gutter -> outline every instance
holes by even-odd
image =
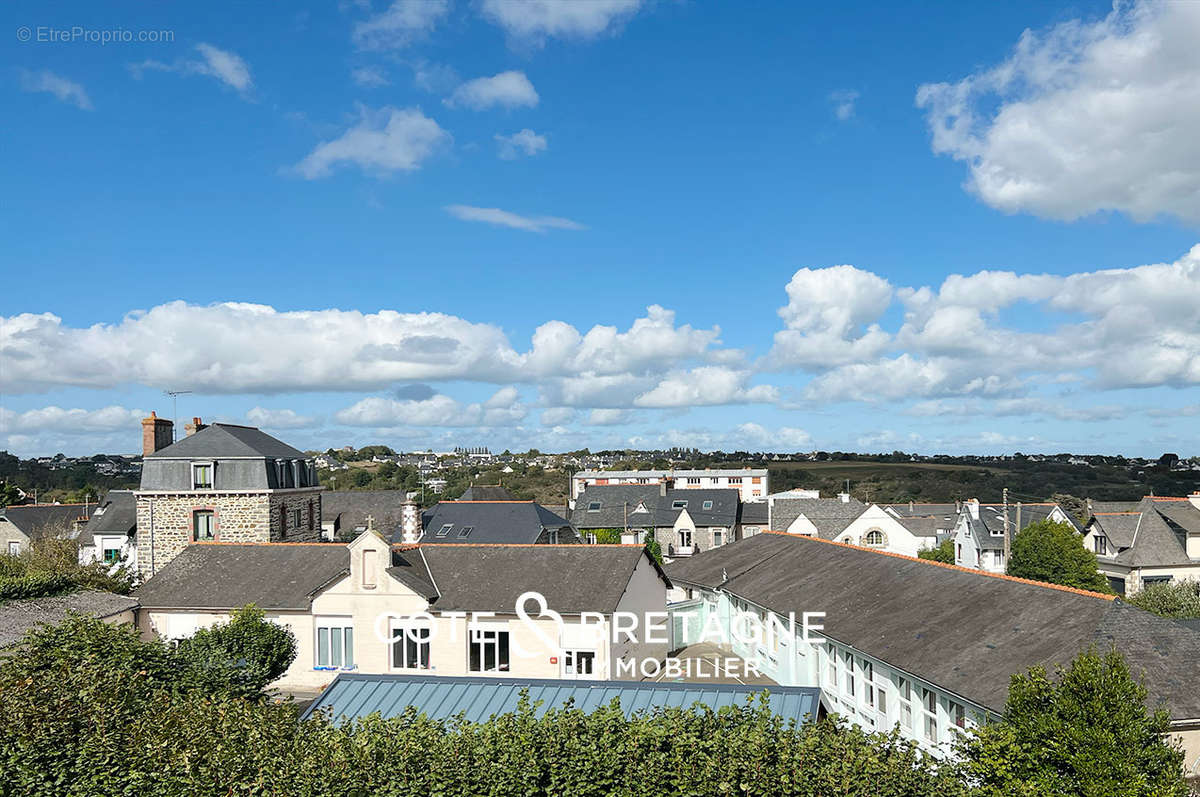
[[[422,561],[425,566],[432,586],[434,587],[436,595],[436,599],[440,599],[442,595],[425,557],[422,549],[418,546],[418,553],[420,554]]]

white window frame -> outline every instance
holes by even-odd
[[[713,500],[704,500],[702,503],[702,510],[705,511],[711,510],[713,507]]]
[[[507,628],[503,628],[483,626],[476,626],[468,629],[467,652],[467,668],[469,673],[480,673],[511,672],[511,638]],[[478,659],[480,667],[475,669],[472,665],[472,655],[477,645],[479,649]],[[494,651],[494,659],[496,666],[492,668],[487,667],[488,655],[489,650]],[[501,656],[502,651],[506,660],[502,662]],[[504,645],[500,645],[503,638]]]
[[[596,678],[596,666],[598,659],[598,651],[587,649],[564,650],[562,672],[563,676],[567,678],[586,679]],[[586,661],[586,667],[580,669],[579,665]]]
[[[212,509],[197,508],[192,510],[191,516],[192,526],[192,541],[217,541],[217,532],[216,511]],[[198,536],[197,518],[202,515],[210,518],[211,524],[208,537],[202,538]]]
[[[842,683],[842,694],[846,697],[853,703],[856,698],[856,688],[854,666],[854,656],[848,651],[843,651],[839,657],[839,661],[840,679]]]
[[[867,531],[863,538],[863,545],[871,547],[882,547],[886,546],[887,542],[886,536],[882,530],[877,528],[872,528]],[[878,535],[878,543],[871,540],[872,535]]]
[[[434,536],[441,538],[447,537],[452,529],[454,524],[443,524]]]
[[[215,479],[215,462],[207,461],[205,462],[195,462],[191,463],[192,485],[192,490],[209,490],[214,489]],[[206,467],[208,475],[208,485],[202,485],[198,483],[197,470]]]
[[[940,725],[938,715],[938,699],[936,691],[921,686],[921,715],[922,719],[921,736],[923,740],[932,744],[940,743]],[[933,704],[932,709],[930,705],[931,700]],[[932,734],[929,732],[932,725]]]
[[[694,544],[694,530],[689,528],[680,528],[678,531],[679,544],[681,548],[692,548]]]
[[[112,537],[102,536],[98,538],[97,545],[99,561],[109,564],[117,564],[124,558],[124,543],[119,537]],[[110,551],[114,551],[116,555],[111,561],[105,555]]]
[[[432,629],[428,622],[412,621],[399,622],[393,621],[391,629],[391,642],[388,662],[393,670],[409,672],[426,672],[431,670],[431,653]],[[402,646],[402,655],[405,663],[411,646],[416,655],[417,666],[407,666],[402,662],[397,662],[397,646]],[[420,665],[421,655],[421,648],[424,648],[424,666]]]
[[[713,547],[722,547],[725,543],[725,530],[722,528],[714,528],[712,531],[713,543]]]
[[[352,670],[357,668],[354,650],[354,630],[352,617],[317,617],[314,623],[314,670]],[[324,632],[324,642],[321,640]]]
[[[8,541],[8,556],[20,556],[22,546],[20,541]]]
[[[897,723],[904,729],[910,733],[915,733],[919,730],[914,727],[913,694],[913,687],[911,681],[903,676],[896,676],[898,714],[897,715]]]
[[[550,544],[555,545],[559,544],[559,529],[547,529],[547,543]]]

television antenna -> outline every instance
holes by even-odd
[[[178,390],[174,391],[166,390],[163,395],[171,397],[173,402],[172,425],[173,442],[177,441],[177,399],[179,395],[191,394],[194,391],[186,390]]]

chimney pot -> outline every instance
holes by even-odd
[[[190,436],[203,429],[205,426],[199,417],[194,417],[191,422],[185,426],[185,430],[186,436]]]

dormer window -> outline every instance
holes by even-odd
[[[1106,537],[1100,534],[1096,534],[1094,537],[1094,550],[1097,555],[1106,555]]]
[[[213,463],[209,462],[192,464],[192,473],[193,489],[212,489],[213,485]]]

